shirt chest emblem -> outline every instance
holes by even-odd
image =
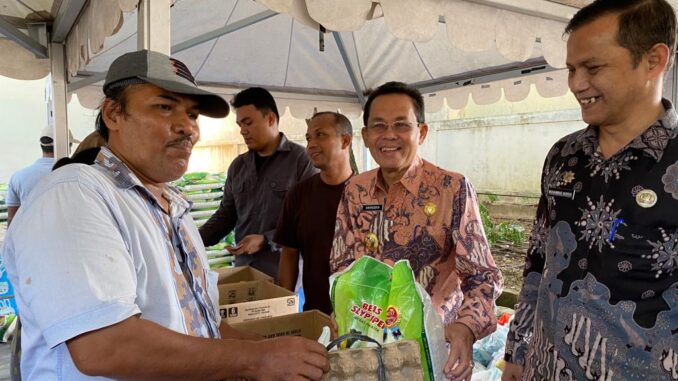
[[[431,202],[428,202],[424,205],[423,209],[424,213],[427,217],[431,217],[436,214],[437,210],[437,206],[435,203]]]
[[[636,203],[643,208],[650,208],[654,206],[657,202],[658,198],[656,193],[652,190],[648,189],[644,189],[636,194]]]

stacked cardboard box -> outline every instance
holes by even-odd
[[[299,298],[293,292],[273,284],[270,276],[249,267],[239,267],[237,268],[225,268],[216,270],[219,274],[219,283],[218,281],[220,314],[223,319],[230,324],[255,320],[294,313],[298,312]]]
[[[299,336],[316,341],[320,336],[324,327],[331,325],[329,316],[316,310],[297,313],[298,297],[290,291],[273,284],[271,277],[252,268],[246,267],[218,269],[219,275],[220,310],[223,318],[235,329],[259,335],[267,339],[284,336]],[[329,355],[331,371],[322,378],[327,381],[346,381],[351,380],[378,381],[377,374],[378,355],[376,348],[361,348],[355,349],[331,351]],[[416,381],[423,380],[419,347],[417,341],[401,341],[383,346],[382,355],[387,381]]]
[[[323,327],[330,326],[330,318],[325,314],[317,310],[292,314],[233,324],[232,327],[238,330],[257,334],[265,338],[272,338],[286,336],[299,336],[313,340],[318,340],[322,332]]]

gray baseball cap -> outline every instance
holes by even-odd
[[[146,50],[127,53],[115,59],[109,68],[103,88],[104,94],[109,95],[111,90],[117,87],[143,83],[150,83],[168,91],[180,94],[191,95],[198,101],[201,114],[214,118],[221,118],[227,116],[229,112],[229,105],[221,96],[198,88],[197,83],[187,67],[180,61],[158,52]]]

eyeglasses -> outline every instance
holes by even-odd
[[[394,132],[399,133],[406,133],[411,132],[415,125],[416,124],[405,121],[396,121],[392,123],[388,123],[380,121],[378,121],[367,125],[367,130],[371,133],[380,134],[386,132],[390,125]],[[417,128],[421,123],[416,123]]]

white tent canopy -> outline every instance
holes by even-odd
[[[583,1],[512,0],[381,0],[213,0],[176,0],[171,9],[171,54],[187,64],[200,84],[228,97],[246,86],[261,86],[271,89],[284,106],[288,106],[295,117],[307,117],[314,109],[339,108],[352,116],[359,115],[365,91],[389,80],[397,80],[413,84],[427,94],[427,109],[435,112],[446,102],[452,108],[463,108],[470,93],[477,104],[490,104],[504,96],[513,102],[525,99],[533,83],[542,96],[558,96],[567,91],[564,72],[555,70],[564,67],[564,42],[562,34],[565,23]],[[101,96],[101,80],[113,59],[123,53],[137,49],[137,0],[104,0],[87,2],[83,0],[7,0],[12,6],[0,12],[20,30],[32,20],[52,22],[52,41],[58,36],[65,44],[66,65],[69,77],[68,90],[77,92],[82,103],[89,107],[96,106]],[[48,60],[36,58],[17,44],[15,39],[0,40],[0,74],[16,78],[40,78],[51,69]],[[63,24],[71,18],[69,31]]]
[[[288,105],[294,117],[309,117],[314,109],[337,108],[354,117],[359,115],[365,91],[389,80],[398,80],[415,85],[428,95],[428,111],[439,111],[444,98],[451,107],[463,108],[471,92],[476,103],[487,104],[501,99],[503,87],[507,98],[518,101],[526,97],[533,82],[544,96],[563,95],[567,90],[564,73],[545,73],[564,66],[564,43],[562,35],[565,20],[577,9],[541,0],[531,2],[548,4],[550,19],[510,10],[458,1],[383,1],[380,5],[368,0],[313,1],[179,0],[171,9],[171,32],[172,54],[187,64],[199,82],[228,97],[242,88],[260,86],[274,90],[283,107]],[[129,13],[119,33],[106,40],[103,50],[79,71],[69,64],[70,74],[75,77],[93,75],[80,84],[74,79],[69,89],[76,90],[99,79],[114,58],[123,53],[135,49],[136,13]],[[77,92],[88,108],[96,105],[101,90],[92,88]],[[530,71],[542,74],[518,81],[512,79]],[[403,23],[410,14],[423,14],[413,22]],[[328,31],[321,34],[319,20]],[[395,37],[410,36],[407,40]]]
[[[390,80],[399,80],[415,86],[425,93],[428,111],[437,111],[444,103],[453,108],[463,108],[471,95],[477,104],[490,104],[504,97],[512,102],[525,99],[533,85],[543,97],[566,94],[564,26],[575,11],[591,0],[209,0],[172,0],[169,22],[171,54],[187,64],[200,84],[228,97],[245,87],[260,86],[271,89],[283,107],[288,105],[294,117],[307,117],[316,109],[339,109],[353,117],[359,115],[366,91]],[[62,46],[68,92],[76,92],[83,105],[94,108],[101,99],[101,84],[108,66],[119,55],[139,48],[137,40],[139,0],[2,0],[0,10],[0,63],[0,74],[16,78],[41,78],[54,69],[47,58]]]

